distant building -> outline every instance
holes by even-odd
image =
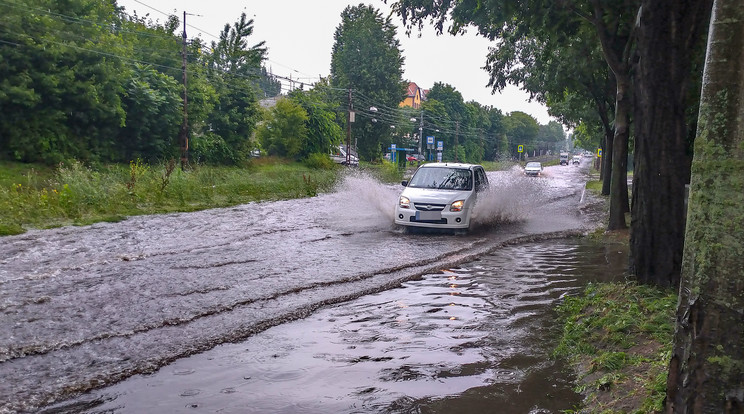
[[[415,82],[409,82],[407,89],[407,94],[405,98],[399,105],[399,107],[410,107],[415,109],[419,109],[421,107],[421,103],[424,99],[425,90],[419,88]]]

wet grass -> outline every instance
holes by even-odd
[[[601,194],[603,182],[599,180],[594,180],[592,181],[587,181],[586,184],[586,189],[594,192],[597,194]]]
[[[312,196],[331,189],[337,180],[339,169],[313,169],[302,164],[267,158],[255,161],[244,167],[221,167],[197,165],[183,172],[173,161],[155,165],[134,161],[127,165],[109,165],[93,169],[76,161],[55,167],[15,163],[0,163],[0,235],[20,234],[31,228],[48,228],[69,225],[82,225],[105,221],[112,222],[122,220],[128,216],[135,215],[193,211],[234,205],[257,201],[288,199]]]
[[[666,388],[666,379],[673,338],[676,293],[670,289],[662,289],[629,283],[590,284],[582,296],[567,298],[559,307],[563,329],[562,338],[554,352],[555,356],[568,358],[576,367],[580,374],[578,390],[588,397],[584,400],[587,407],[579,412],[616,413],[653,413],[662,411]]]
[[[399,169],[397,164],[387,161],[383,161],[380,163],[375,164],[364,162],[360,163],[359,169],[364,172],[367,173],[376,178],[380,181],[386,183],[399,183],[403,178],[406,172],[406,170]]]

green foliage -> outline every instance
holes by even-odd
[[[532,116],[520,111],[515,111],[504,117],[504,123],[510,146],[512,156],[518,157],[517,146],[521,144],[525,146],[525,151],[530,151],[536,148],[535,144],[540,130],[538,123]]]
[[[400,169],[397,164],[385,160],[378,164],[370,164],[363,167],[365,171],[368,171],[373,176],[382,182],[389,183],[399,183],[403,180],[404,170]]]
[[[261,62],[265,59],[266,49],[261,42],[253,46],[248,47],[248,38],[253,32],[253,20],[247,20],[245,13],[242,13],[240,19],[231,26],[226,24],[220,35],[220,42],[212,42],[213,53],[210,57],[209,65],[212,70],[210,79],[219,97],[215,104],[215,109],[207,119],[212,132],[222,138],[228,147],[232,149],[236,161],[246,160],[252,147],[250,140],[259,116],[259,110],[254,79],[257,80]]]
[[[165,157],[169,154],[173,156],[176,148],[174,139],[177,135],[182,117],[182,101],[179,92],[181,88],[173,78],[142,65],[135,64],[134,69],[126,86],[126,94],[123,100],[123,105],[126,111],[125,127],[121,130],[118,141],[121,153],[113,159],[122,160],[137,158],[144,158],[150,161]]]
[[[316,153],[323,153],[327,154],[333,146],[340,144],[342,140],[343,132],[340,126],[336,121],[336,115],[332,101],[326,98],[329,92],[327,83],[319,82],[313,89],[307,92],[300,90],[295,90],[289,94],[290,99],[302,107],[307,114],[307,119],[305,123],[307,133],[307,137],[300,151],[300,156],[306,156]]]
[[[269,155],[285,157],[297,160],[303,158],[303,150],[307,148],[308,132],[306,124],[309,119],[307,113],[302,107],[290,99],[280,99],[274,107],[269,111],[267,120],[258,128],[257,137],[262,147]]]
[[[239,149],[234,148],[230,145],[221,137],[213,133],[207,133],[207,134],[193,137],[190,142],[190,156],[192,160],[198,163],[205,163],[215,165],[234,165],[239,163],[245,159],[244,154],[240,153]]]
[[[69,157],[95,159],[112,151],[112,137],[125,118],[120,98],[126,72],[120,60],[109,59],[96,51],[116,52],[122,49],[116,37],[108,28],[116,23],[112,3],[75,0],[62,3],[45,0],[27,0],[0,3],[0,35],[4,40],[0,45],[0,143],[3,157],[24,161],[42,161],[53,163]],[[82,24],[78,19],[97,21],[101,24]],[[60,19],[58,15],[75,15],[77,19]]]
[[[604,391],[625,389],[624,384],[633,381],[628,388],[641,391],[644,398],[643,407],[659,407],[665,394],[665,381],[674,328],[674,311],[677,295],[672,291],[629,283],[623,284],[590,284],[582,296],[567,298],[558,308],[563,325],[562,337],[554,352],[555,356],[565,357],[576,363],[587,367],[586,372],[593,375],[581,379],[580,391]],[[645,373],[643,377],[630,378],[626,373],[636,371]],[[657,350],[650,356],[635,350],[650,348]]]
[[[171,158],[178,152],[177,134],[182,123],[182,49],[181,34],[175,32],[180,23],[177,16],[171,14],[162,24],[155,23],[146,16],[129,15],[114,3],[85,0],[73,0],[60,3],[47,0],[10,0],[0,4],[0,35],[4,39],[0,46],[0,108],[0,158],[27,162],[40,161],[51,165],[69,159],[79,159],[88,162],[126,161],[136,158],[152,161]],[[247,39],[252,33],[252,23],[243,16],[232,28],[228,27],[212,53],[199,38],[192,39],[187,46],[189,133],[198,138],[210,133],[219,138],[207,137],[208,142],[222,140],[231,153],[208,158],[233,163],[245,160],[256,120],[258,109],[254,89],[265,51],[261,43],[249,48]],[[277,81],[269,84],[275,91]]]
[[[148,214],[177,211],[188,211],[227,206],[254,201],[286,199],[310,196],[333,188],[337,175],[335,169],[315,169],[299,164],[284,164],[273,161],[269,164],[256,163],[251,169],[232,167],[212,167],[197,165],[195,169],[185,172],[176,168],[175,160],[155,166],[135,159],[128,165],[110,165],[97,170],[76,161],[60,166],[55,170],[18,169],[15,165],[0,164],[0,235],[17,234],[33,227],[42,228],[74,224],[87,224],[100,221],[117,221],[129,215]]]
[[[304,160],[304,164],[310,168],[317,169],[322,169],[329,170],[334,169],[336,165],[329,157],[327,153],[315,153],[307,155],[309,156]]]
[[[374,7],[361,4],[357,6],[348,6],[341,14],[342,21],[335,31],[331,62],[331,84],[334,88],[352,89],[360,101],[360,105],[368,107],[373,104],[397,109],[405,94],[405,84],[402,79],[403,58],[399,42],[396,38],[396,30],[389,17],[385,18]],[[392,136],[390,124],[385,122],[372,122],[371,118],[358,117],[352,125],[352,133],[358,143],[358,150],[361,158],[371,160],[380,158],[381,148],[383,144],[391,141]]]

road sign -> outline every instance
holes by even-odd
[[[427,144],[433,145],[434,143],[434,136],[427,136]]]
[[[443,151],[443,141],[437,141],[437,150],[439,151]]]
[[[523,152],[524,146],[522,145],[518,145],[518,152],[521,153]]]
[[[600,147],[597,151],[597,155],[600,159],[602,156],[602,150]]]

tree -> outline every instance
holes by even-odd
[[[402,79],[402,71],[403,59],[399,42],[396,38],[396,30],[389,17],[385,18],[374,7],[361,4],[357,6],[348,6],[341,14],[342,21],[335,31],[331,62],[331,85],[336,88],[353,90],[354,100],[366,111],[370,106],[396,108],[403,99],[406,85]],[[391,132],[390,123],[380,122],[372,122],[372,118],[358,117],[352,125],[352,133],[359,146],[358,151],[361,157],[371,160],[380,158],[382,143],[391,141]]]
[[[392,8],[403,17],[409,29],[414,25],[421,27],[425,19],[431,19],[439,32],[443,31],[445,23],[451,18],[450,33],[458,33],[470,24],[477,27],[480,34],[498,41],[494,48],[515,45],[520,51],[532,39],[562,42],[581,32],[580,27],[586,23],[593,27],[604,58],[613,75],[616,85],[613,143],[605,143],[603,155],[613,157],[610,184],[610,213],[608,225],[609,230],[626,228],[625,214],[628,210],[627,159],[631,113],[635,113],[634,120],[636,144],[634,155],[637,170],[634,175],[634,203],[631,225],[631,270],[643,283],[668,284],[678,280],[681,243],[679,233],[684,223],[678,211],[683,202],[678,179],[690,171],[668,163],[660,170],[659,164],[679,154],[678,148],[690,137],[686,116],[690,107],[689,88],[697,76],[695,46],[704,36],[698,22],[707,20],[709,0],[689,0],[675,3],[652,0],[603,1],[599,0],[572,0],[557,2],[546,0],[473,0],[434,2],[426,0],[397,0]],[[518,62],[526,66],[534,63],[528,60]]]
[[[504,122],[506,129],[506,133],[509,139],[510,150],[513,157],[518,157],[517,146],[524,145],[526,150],[533,149],[539,132],[539,125],[536,119],[526,113],[519,111],[514,111],[505,117]]]
[[[539,125],[539,129],[537,139],[537,143],[540,154],[544,154],[548,150],[556,151],[563,148],[566,138],[563,128],[557,121],[551,121],[545,125]]]
[[[306,125],[308,120],[308,116],[304,109],[298,104],[290,99],[279,99],[275,106],[270,110],[268,120],[257,129],[257,137],[263,149],[270,155],[292,158],[298,160],[303,157],[303,149],[307,147],[308,131]]]
[[[259,79],[261,62],[265,59],[266,49],[263,41],[249,47],[247,39],[253,32],[253,20],[247,20],[245,13],[242,13],[240,19],[231,26],[227,23],[221,32],[219,42],[212,42],[211,69],[210,79],[218,94],[218,99],[208,121],[211,131],[222,139],[234,155],[233,163],[245,159],[251,148],[250,141],[258,116],[258,104],[256,94],[256,83]]]
[[[0,57],[0,145],[3,157],[24,161],[41,161],[52,163],[75,157],[84,160],[104,160],[115,152],[113,138],[126,117],[120,100],[128,70],[119,59],[110,59],[110,53],[124,53],[116,35],[108,28],[117,25],[112,3],[73,0],[62,3],[44,0],[28,0],[21,2],[3,2],[0,6]]]
[[[704,44],[706,25],[709,21],[712,0],[689,0],[667,3],[654,0],[644,0],[637,30],[638,50],[635,114],[635,141],[631,241],[631,258],[630,269],[642,283],[670,286],[679,285],[684,236],[685,216],[684,206],[685,186],[690,176],[691,137],[689,132],[694,131],[686,117],[688,107],[695,107],[700,94],[690,95],[689,90],[699,76],[700,65],[694,63],[702,60],[693,53]]]
[[[182,115],[180,89],[178,82],[174,79],[151,68],[140,65],[135,65],[135,70],[131,71],[132,76],[126,86],[126,93],[123,99],[123,104],[126,111],[126,124],[120,133],[118,141],[121,153],[116,160],[133,160],[139,158],[151,161],[156,160],[169,153],[175,157],[175,147],[173,137],[177,135]]]
[[[744,131],[742,116],[744,109],[744,36],[744,4],[737,0],[716,0],[713,8],[694,156],[693,161],[679,303],[677,311],[677,325],[667,387],[666,413],[710,412],[723,413],[742,413],[744,409],[744,326],[741,319],[744,303],[744,216]]]
[[[336,114],[333,106],[333,102],[329,97],[331,92],[326,80],[323,79],[317,83],[313,89],[307,92],[297,89],[289,94],[290,99],[302,107],[305,111],[307,115],[307,120],[305,124],[307,132],[307,138],[300,152],[300,156],[304,158],[313,153],[328,154],[332,147],[341,144],[343,135],[341,127],[336,121]]]

